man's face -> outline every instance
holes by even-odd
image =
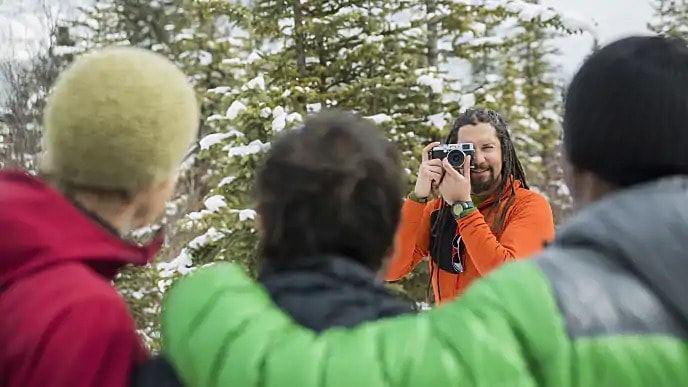
[[[476,168],[471,170],[471,181],[472,193],[478,195],[490,193],[494,189],[501,174],[503,165],[502,158],[501,144],[497,136],[496,130],[492,125],[485,123],[479,123],[476,125],[467,125],[459,128],[458,135],[458,142],[463,143],[473,143],[475,150],[475,162]]]

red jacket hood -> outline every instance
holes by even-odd
[[[141,246],[123,240],[91,217],[80,210],[58,192],[43,181],[22,172],[8,171],[0,171],[0,286],[49,265],[67,261],[87,263],[106,277],[113,278],[119,268],[127,264],[145,265],[155,256],[162,244],[162,239],[159,235],[151,245]]]

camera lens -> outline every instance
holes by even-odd
[[[450,164],[451,165],[456,168],[460,167],[463,165],[465,158],[465,153],[460,150],[453,150],[448,153],[447,158]]]

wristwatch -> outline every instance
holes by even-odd
[[[473,202],[471,201],[458,201],[453,203],[451,207],[451,211],[453,216],[458,219],[459,218],[464,214],[469,213],[469,211],[476,208]]]

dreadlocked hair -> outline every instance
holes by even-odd
[[[486,216],[492,216],[491,228],[494,234],[502,232],[507,211],[515,200],[515,188],[511,185],[509,194],[506,198],[506,203],[502,207],[502,202],[505,198],[500,193],[504,192],[512,178],[521,182],[522,187],[529,189],[523,167],[517,156],[516,151],[508,130],[508,124],[502,115],[493,110],[485,108],[472,108],[464,111],[453,123],[450,131],[445,140],[446,144],[457,143],[459,129],[467,125],[476,125],[482,123],[489,124],[494,127],[501,147],[502,157],[502,172],[495,190],[497,194],[494,202],[487,211]],[[450,211],[450,208],[443,208],[443,211]]]

